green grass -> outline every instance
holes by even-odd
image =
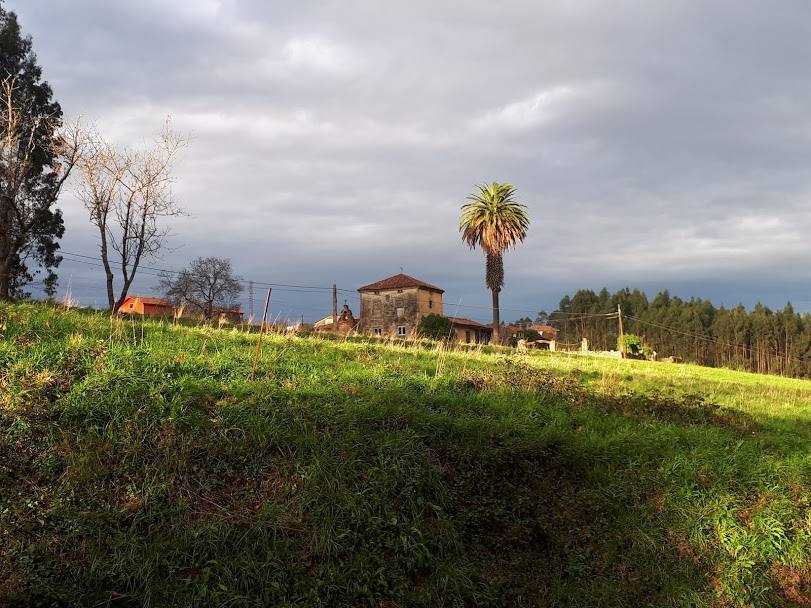
[[[115,321],[99,315],[30,304],[0,306],[0,606],[628,606],[811,606],[811,382],[714,369],[549,353],[443,352],[428,347],[279,336],[266,336],[256,381],[249,381],[256,334]]]

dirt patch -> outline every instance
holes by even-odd
[[[20,571],[3,552],[0,555],[0,606],[11,608],[21,607],[29,605],[30,599],[21,594],[21,590],[26,588],[24,575]]]
[[[800,569],[787,566],[776,566],[772,568],[772,575],[780,588],[780,595],[794,606],[803,607],[811,607],[811,566],[807,565]]]
[[[237,525],[266,525],[293,533],[301,531],[303,527],[300,509],[298,505],[298,495],[302,481],[294,475],[290,476],[275,472],[257,476],[227,476],[219,479],[214,483],[210,480],[186,480],[173,490],[174,500],[182,499],[188,506],[189,513],[195,520],[228,522]]]

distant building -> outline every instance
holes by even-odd
[[[173,316],[174,308],[172,303],[158,298],[139,296],[127,296],[118,310],[118,314],[130,314],[155,317]]]
[[[355,318],[351,310],[347,304],[344,304],[341,312],[337,319],[337,328],[333,328],[333,317],[330,315],[321,319],[314,324],[313,329],[319,332],[334,332],[346,335],[358,331],[359,327],[360,319]]]
[[[243,317],[243,312],[239,306],[233,307],[217,307],[212,310],[212,320],[216,320],[221,324],[225,323],[236,324],[242,323]]]
[[[405,337],[416,333],[421,319],[431,313],[443,315],[443,296],[444,290],[415,278],[401,273],[365,286],[358,289],[361,301],[359,329],[361,333],[372,335]]]
[[[558,333],[558,329],[549,325],[535,323],[526,326],[507,324],[503,325],[502,333],[507,337],[526,338],[529,332],[537,332],[543,340],[555,340]]]
[[[555,340],[557,336],[559,330],[556,328],[549,325],[536,323],[529,325],[528,329],[533,330],[539,333],[543,339],[548,340]]]
[[[507,324],[502,326],[502,332],[505,337],[515,344],[519,340],[523,340],[526,347],[550,350],[556,350],[556,338],[558,333],[558,329],[548,325],[535,323],[525,327]],[[540,339],[533,335],[530,340],[530,332],[535,332],[540,335]]]
[[[448,317],[453,326],[454,336],[455,340],[462,343],[471,344],[486,344],[490,343],[492,336],[492,327],[488,326],[476,321],[469,319],[453,317]]]
[[[233,307],[213,307],[211,313],[210,321],[216,321],[219,325],[230,324],[238,324],[243,322],[243,312],[238,305]],[[175,317],[180,318],[196,319],[202,321],[206,320],[206,314],[197,306],[192,306],[185,302],[175,309]]]

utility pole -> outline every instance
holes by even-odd
[[[268,291],[264,310],[256,345],[251,375],[252,382],[255,378],[255,376],[258,362],[261,350],[262,336],[264,331],[269,305],[270,304],[272,288],[269,288]]]
[[[253,319],[254,311],[254,283],[251,279],[248,284],[248,311],[249,319]]]
[[[618,329],[619,333],[618,340],[619,344],[618,345],[620,353],[621,358],[625,358],[625,346],[624,337],[623,318],[622,313],[621,306],[619,303],[617,306]]]
[[[332,324],[332,330],[333,332],[337,331],[338,312],[337,311],[338,302],[337,295],[337,288],[336,284],[333,284],[332,289],[332,315],[333,319]]]

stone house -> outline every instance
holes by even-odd
[[[359,332],[370,335],[407,337],[415,334],[422,318],[433,313],[443,315],[443,296],[444,290],[402,273],[365,286],[358,289],[361,299]]]

